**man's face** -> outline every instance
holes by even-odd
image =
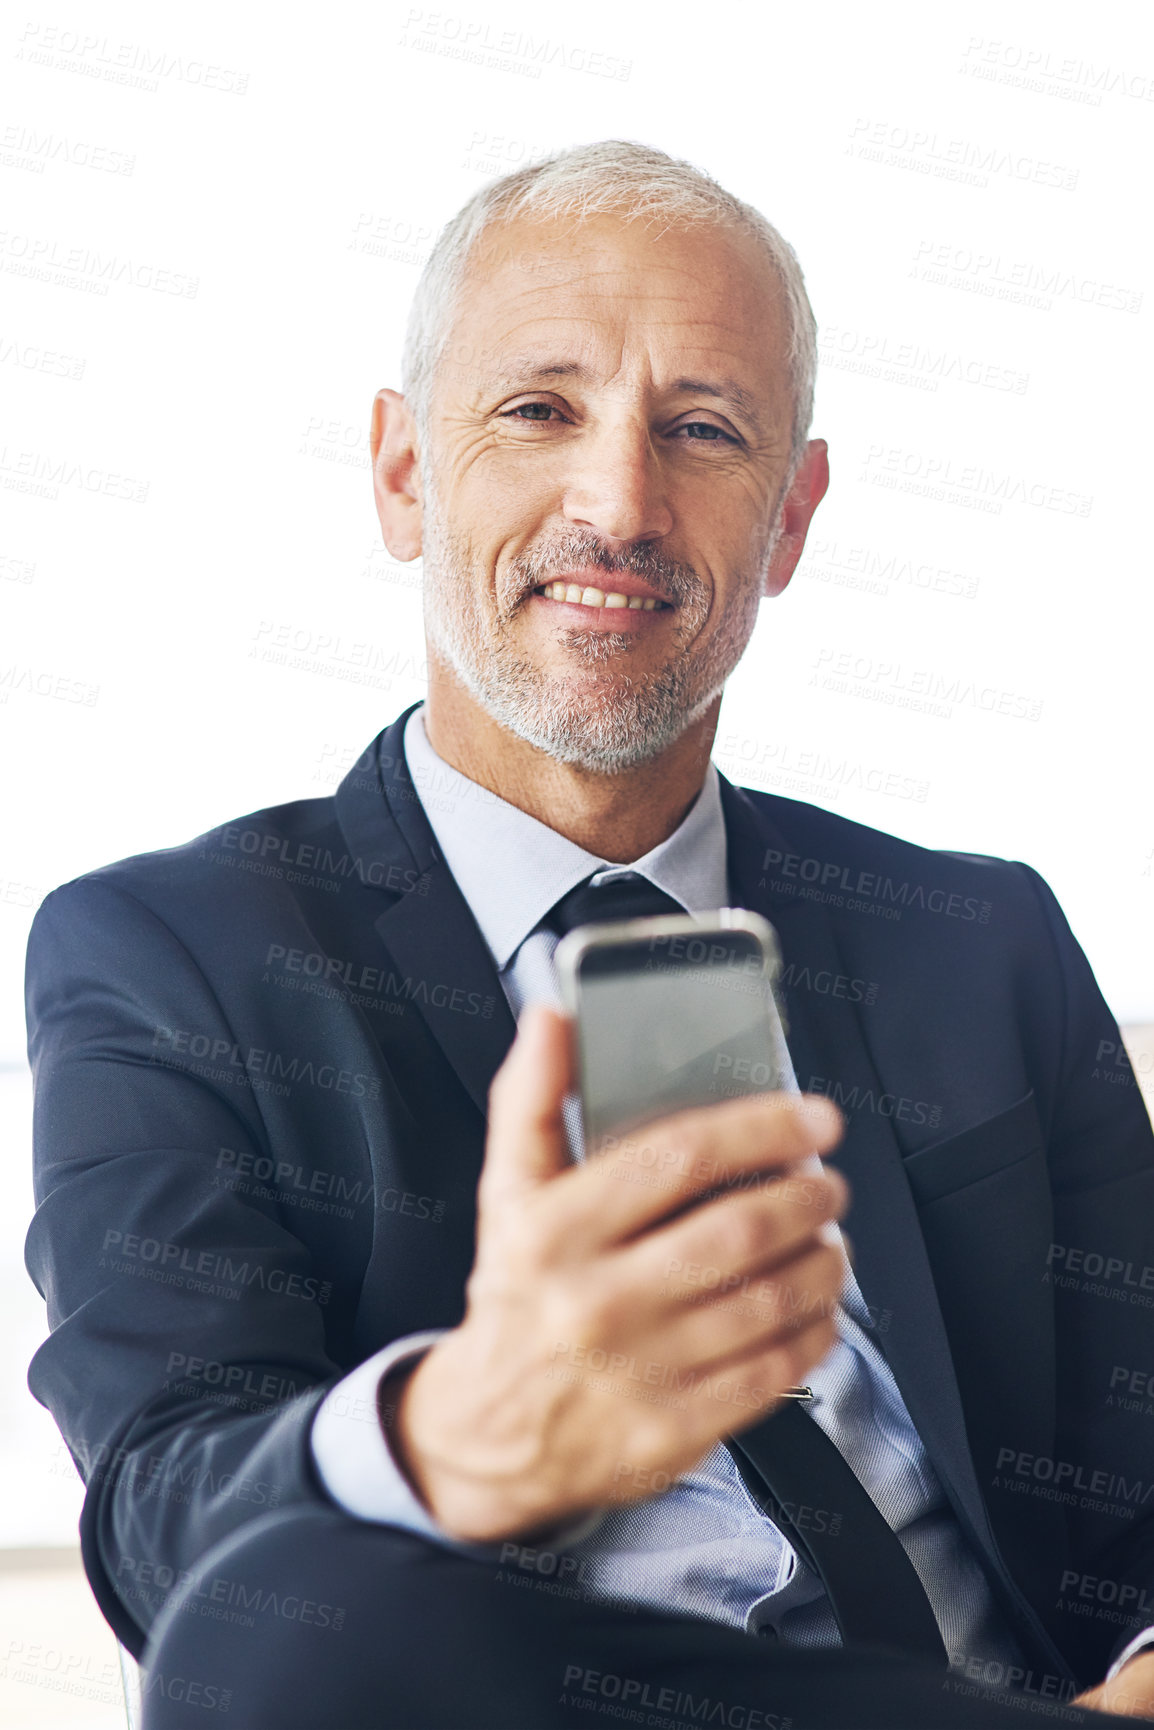
[[[740,233],[713,225],[648,233],[644,224],[603,217],[578,226],[525,220],[495,228],[470,265],[448,349],[434,382],[428,448],[421,453],[422,532],[429,644],[489,716],[555,758],[605,773],[658,756],[708,708],[746,648],[763,594],[777,591],[771,563],[790,466],[791,402],[781,290],[761,252]]]

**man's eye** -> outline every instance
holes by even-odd
[[[553,404],[542,402],[528,402],[518,405],[510,411],[504,411],[504,418],[518,417],[533,422],[545,422],[552,413],[556,412]]]
[[[690,435],[694,441],[716,442],[721,441],[732,443],[736,442],[731,436],[712,423],[686,423],[675,431],[684,432]]]

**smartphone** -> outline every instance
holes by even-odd
[[[585,1153],[595,1155],[650,1121],[677,1111],[793,1085],[775,987],[781,963],[776,932],[762,916],[746,910],[725,908],[706,915],[673,915],[582,927],[565,936],[555,953],[563,1003],[576,1024]]]

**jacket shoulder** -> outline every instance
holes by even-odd
[[[239,899],[246,902],[257,892],[263,900],[294,866],[312,866],[319,858],[339,859],[343,846],[332,795],[266,807],[228,820],[178,845],[132,855],[85,872],[55,888],[41,905],[57,911],[95,899],[108,903],[101,891],[142,904],[162,918],[201,905]]]
[[[930,848],[808,803],[743,787],[735,790],[751,805],[767,836],[766,870],[774,867],[820,885],[823,875],[832,882],[837,868],[850,867],[894,873],[972,878],[976,884],[1019,879],[1028,868],[1001,857],[951,849]]]

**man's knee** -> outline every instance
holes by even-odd
[[[405,1694],[411,1670],[422,1667],[439,1621],[432,1612],[446,1594],[449,1554],[394,1528],[360,1522],[328,1506],[306,1506],[264,1514],[209,1551],[198,1565],[178,1576],[156,1618],[144,1657],[143,1689],[147,1730],[206,1723],[205,1707],[225,1711],[247,1726],[322,1722],[324,1705],[350,1711],[368,1686],[391,1686]]]

